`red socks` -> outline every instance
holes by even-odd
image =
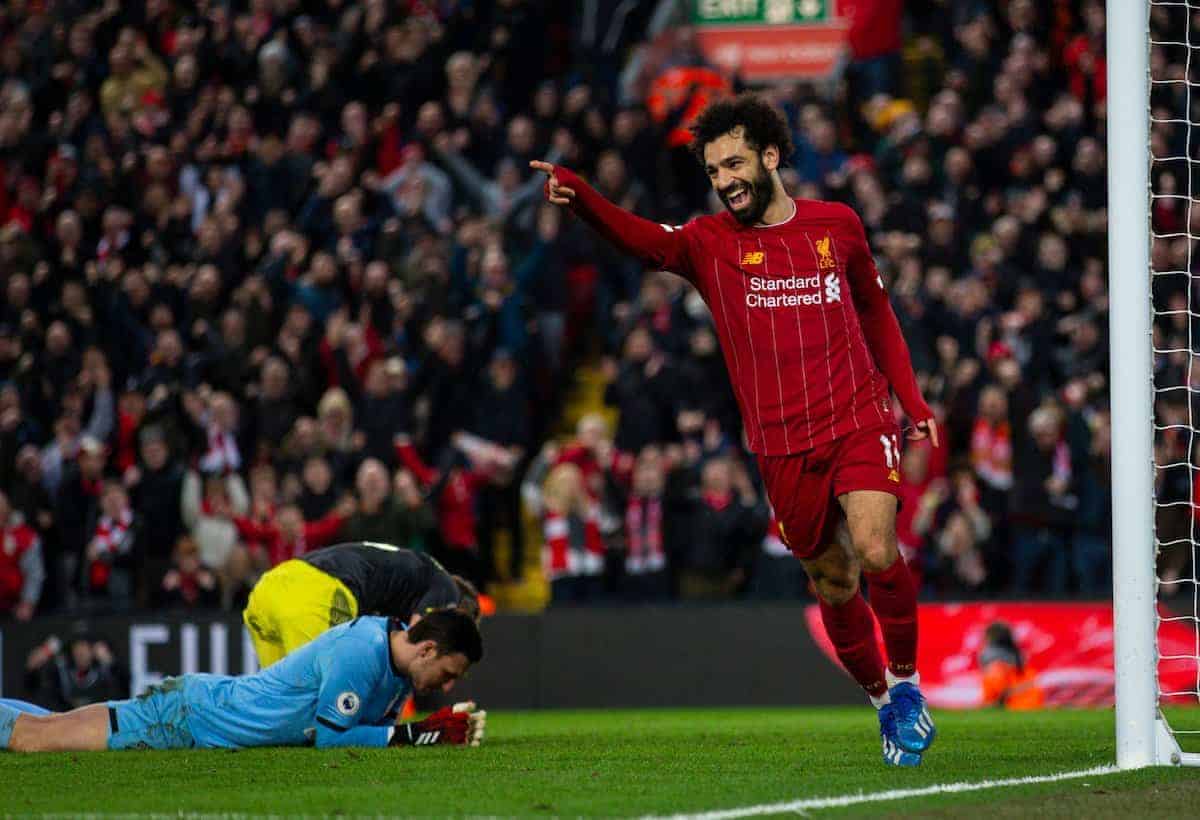
[[[871,605],[879,622],[889,661],[888,668],[896,677],[910,677],[916,670],[916,658],[918,630],[916,592],[909,569],[903,558],[898,557],[888,569],[877,573],[863,572],[868,584]]]
[[[916,672],[917,628],[916,591],[907,564],[899,557],[890,567],[879,573],[864,572],[864,576],[869,586],[871,605],[867,604],[860,592],[839,606],[819,599],[821,615],[827,633],[843,666],[873,699],[882,697],[888,690],[882,660],[875,637],[872,607],[880,625],[889,660],[888,669],[895,677],[910,677]]]
[[[874,625],[871,611],[861,593],[857,593],[848,601],[838,606],[819,599],[819,605],[824,626],[840,660],[846,669],[871,697],[878,698],[886,694],[888,688],[885,678],[883,664],[875,637]]]

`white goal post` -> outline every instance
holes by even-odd
[[[1166,545],[1156,530],[1156,511],[1163,506],[1155,496],[1156,471],[1181,467],[1190,471],[1189,489],[1196,479],[1192,441],[1197,433],[1191,410],[1197,382],[1190,379],[1198,348],[1192,345],[1190,327],[1200,315],[1200,305],[1194,305],[1189,249],[1187,270],[1152,269],[1151,242],[1173,241],[1174,235],[1154,235],[1150,208],[1157,195],[1150,185],[1155,163],[1169,161],[1187,169],[1185,182],[1166,196],[1187,202],[1182,238],[1191,243],[1192,176],[1191,107],[1191,18],[1200,12],[1200,2],[1183,0],[1106,0],[1107,99],[1108,251],[1110,310],[1110,382],[1113,441],[1112,456],[1116,748],[1117,766],[1128,769],[1154,765],[1200,765],[1200,754],[1181,751],[1177,735],[1161,712],[1158,592],[1158,550]],[[1186,275],[1188,346],[1185,351],[1163,351],[1154,347],[1151,322],[1155,316],[1154,287],[1157,276]],[[1151,144],[1151,123],[1186,128],[1185,157],[1156,157]],[[1155,436],[1173,425],[1189,440],[1185,464],[1156,464]],[[1182,83],[1187,92],[1185,109],[1159,118],[1151,110],[1151,89],[1160,84]],[[1151,75],[1151,45],[1185,50],[1188,62],[1182,78]],[[1154,356],[1166,352],[1188,354],[1187,377],[1181,384],[1155,384]],[[1188,408],[1186,425],[1155,418],[1156,396],[1166,396],[1174,390]],[[1196,527],[1192,523],[1189,537],[1176,539],[1191,552],[1190,578],[1193,612],[1188,621],[1196,616]],[[1170,14],[1169,39],[1152,34],[1151,7],[1163,18]],[[1192,513],[1192,498],[1174,503]]]

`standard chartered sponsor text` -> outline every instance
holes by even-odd
[[[822,304],[821,275],[815,274],[811,276],[792,276],[781,278],[749,277],[749,289],[746,294],[746,305],[752,308],[779,308]]]

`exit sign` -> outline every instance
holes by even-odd
[[[692,20],[699,25],[767,25],[812,24],[828,23],[833,15],[832,0],[692,0]]]
[[[848,22],[838,16],[838,0],[690,0],[690,8],[698,46],[710,62],[750,82],[766,82],[804,78],[817,79],[829,76],[835,67],[845,44]]]

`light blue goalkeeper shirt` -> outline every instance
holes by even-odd
[[[120,724],[109,748],[126,748],[137,744],[143,729],[170,723],[178,734],[175,742],[142,741],[154,748],[179,745],[225,748],[308,745],[325,746],[387,746],[397,711],[411,689],[411,682],[391,664],[388,617],[361,617],[329,630],[258,674],[238,677],[196,673],[166,680],[135,700],[110,703]]]

